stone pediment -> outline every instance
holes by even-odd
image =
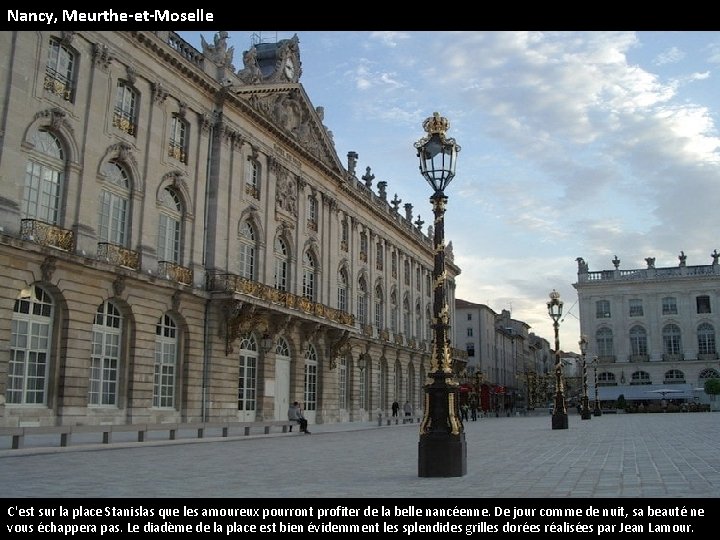
[[[284,84],[258,84],[232,89],[233,94],[270,122],[289,140],[296,143],[305,152],[339,175],[344,178],[346,173],[337,155],[331,133],[323,123],[323,109],[313,107],[301,85],[297,83]]]

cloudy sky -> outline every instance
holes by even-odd
[[[561,348],[576,351],[580,332],[576,301],[577,257],[583,257],[592,271],[611,269],[616,254],[622,269],[645,268],[645,257],[656,257],[656,267],[677,266],[680,250],[686,252],[688,265],[710,265],[714,248],[720,250],[718,215],[720,203],[720,32],[683,31],[543,32],[478,31],[474,32],[298,31],[302,64],[301,82],[314,105],[325,107],[325,125],[333,132],[337,153],[344,164],[348,150],[359,153],[358,172],[370,166],[376,181],[388,181],[387,192],[411,203],[427,225],[431,220],[430,189],[420,175],[413,143],[423,136],[422,121],[436,111],[450,120],[449,135],[461,145],[456,177],[445,192],[449,199],[446,217],[446,241],[452,241],[456,261],[463,273],[457,278],[457,298],[487,305],[497,312],[508,308],[514,318],[529,323],[532,331],[553,343],[552,323],[545,308],[550,290],[557,289],[564,301],[566,314],[560,328]],[[242,68],[242,52],[251,47],[252,31],[230,31],[230,44],[235,47],[234,66]],[[200,33],[211,43],[214,31],[180,33],[200,50]],[[264,42],[293,37],[294,32],[258,32]]]

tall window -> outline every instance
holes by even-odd
[[[349,237],[349,225],[347,219],[343,219],[341,223],[341,250],[346,252],[348,251]]]
[[[409,300],[406,295],[403,302],[403,330],[407,340],[411,335],[411,317]]]
[[[341,410],[347,410],[349,401],[348,396],[349,380],[348,359],[344,356],[339,360],[338,375],[338,405]]]
[[[153,395],[153,407],[164,408],[173,408],[175,404],[177,364],[178,360],[178,341],[177,328],[173,319],[166,313],[156,326],[155,355]]]
[[[309,411],[313,411],[317,410],[317,386],[318,382],[317,375],[318,370],[317,355],[314,345],[310,344],[305,354],[304,385],[304,396],[305,410]]]
[[[113,303],[108,301],[102,304],[97,310],[92,331],[92,349],[90,363],[90,373],[88,403],[92,405],[109,406],[117,405],[118,391],[118,378],[121,348],[122,323],[123,319],[118,309]]]
[[[664,353],[669,354],[676,355],[680,354],[682,349],[681,342],[681,332],[679,327],[674,324],[669,324],[664,327],[662,331],[663,349]]]
[[[635,326],[630,329],[629,336],[630,336],[631,354],[634,355],[639,355],[644,356],[648,354],[647,341],[647,335],[645,329],[640,326]]]
[[[384,304],[382,287],[380,285],[376,285],[374,300],[375,314],[375,325],[378,330],[379,331],[384,329]]]
[[[603,357],[609,357],[614,355],[613,335],[612,330],[606,327],[604,327],[597,330],[596,335],[596,344],[598,356]]]
[[[308,198],[307,221],[307,225],[310,230],[314,231],[318,231],[318,200],[314,195],[310,195]]]
[[[425,326],[422,323],[422,314],[420,305],[418,302],[415,309],[415,319],[416,321],[415,330],[417,334],[416,336],[418,339],[422,339],[425,336],[421,335]]]
[[[410,263],[407,259],[404,262],[404,284],[408,286],[410,286]]]
[[[473,329],[472,327],[468,327],[467,330],[467,337],[473,337]]]
[[[367,309],[368,305],[367,290],[367,285],[365,279],[361,276],[358,281],[357,304],[357,314],[358,320],[361,325],[367,324]]]
[[[178,115],[174,113],[171,123],[170,136],[168,148],[168,155],[173,158],[183,163],[187,164],[188,140],[188,123]]]
[[[238,381],[238,410],[241,411],[251,412],[256,410],[257,388],[257,357],[258,359],[257,344],[255,337],[251,334],[247,334],[242,339],[240,345],[239,370]]]
[[[397,254],[394,250],[391,254],[391,271],[392,277],[396,279],[397,277]]]
[[[73,86],[74,82],[75,54],[54,37],[50,37],[48,55],[43,88],[67,101],[73,101],[74,97],[74,90]]]
[[[11,325],[10,348],[10,360],[8,366],[8,375],[5,399],[8,404],[46,404],[52,325],[54,313],[53,301],[46,291],[36,285],[24,290],[15,301]]]
[[[240,271],[241,276],[251,280],[255,280],[255,256],[256,236],[253,227],[248,221],[244,221],[241,226],[240,231],[240,251],[239,255]]]
[[[629,299],[629,316],[633,317],[634,316],[643,316],[644,312],[643,311],[643,305],[641,299]]]
[[[346,271],[343,267],[338,274],[338,309],[347,313],[348,309],[347,294],[348,280]]]
[[[392,291],[390,300],[391,306],[391,319],[390,323],[391,327],[391,331],[394,333],[398,333],[398,310],[397,299],[395,291]]]
[[[698,354],[716,354],[716,342],[714,328],[710,323],[703,323],[698,326],[697,332],[698,346]]]
[[[34,149],[26,164],[25,184],[23,194],[23,217],[37,219],[52,224],[58,224],[62,188],[64,180],[65,159],[63,151],[59,141],[54,135],[44,130],[39,130],[31,137]]]
[[[376,269],[379,270],[383,270],[383,246],[381,242],[377,242],[376,247]]]
[[[128,176],[123,167],[114,162],[108,162],[103,170],[105,182],[100,194],[99,213],[100,211],[98,237],[101,242],[107,242],[125,247],[126,239],[129,206],[130,186]]]
[[[706,314],[711,313],[710,297],[706,295],[701,296],[696,297],[697,314]]]
[[[303,260],[303,296],[308,299],[314,301],[315,299],[315,261],[310,251],[306,251]]]
[[[368,238],[366,232],[362,232],[360,235],[360,250],[359,257],[362,262],[367,262],[368,258]]]
[[[600,300],[596,302],[596,318],[611,318],[610,304],[609,300]]]
[[[416,269],[416,283],[415,283],[417,292],[418,291],[420,291],[421,287],[421,274],[419,266]]]
[[[127,83],[119,80],[116,89],[116,95],[113,119],[113,126],[130,135],[136,136],[137,131],[137,121],[138,93]]]
[[[167,187],[161,193],[159,204],[160,208],[158,235],[158,245],[157,252],[158,260],[169,262],[176,264],[180,264],[180,241],[182,210],[182,205],[179,197],[173,188]]]
[[[368,392],[369,384],[368,386],[370,368],[369,370],[369,361],[365,359],[366,363],[366,367],[361,371],[359,379],[359,386],[358,390],[359,396],[359,408],[363,410],[367,410],[369,403],[368,396]]]
[[[283,291],[287,291],[288,275],[288,250],[285,242],[279,235],[275,241],[274,247],[275,263],[275,288]]]
[[[675,315],[678,313],[677,306],[677,302],[675,297],[664,297],[662,300],[662,315]]]

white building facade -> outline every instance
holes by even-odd
[[[679,254],[679,266],[656,268],[654,258],[646,258],[646,268],[623,270],[617,257],[612,261],[614,268],[609,270],[590,271],[584,259],[578,258],[578,279],[574,286],[578,294],[581,331],[588,339],[587,362],[596,359],[598,386],[600,400],[615,400],[622,394],[626,400],[635,401],[669,399],[704,401],[709,398],[702,390],[706,379],[720,377],[720,364],[718,360],[717,333],[720,328],[720,268],[717,250],[710,255],[711,264],[693,266],[687,265],[684,253]],[[594,373],[590,380],[594,384]]]

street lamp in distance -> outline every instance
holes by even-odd
[[[550,295],[550,301],[547,302],[548,312],[553,322],[555,341],[555,390],[554,405],[552,415],[552,429],[568,429],[568,417],[564,394],[564,384],[562,372],[562,364],[560,356],[559,333],[559,322],[562,315],[563,302],[560,299],[560,295],[554,288]]]
[[[579,346],[581,351],[582,373],[583,394],[581,401],[581,420],[588,420],[592,418],[589,406],[587,372],[586,356],[588,343],[586,335],[581,335],[581,338],[579,342]]]
[[[427,135],[415,143],[421,173],[434,191],[430,199],[434,214],[433,318],[432,322],[433,334],[429,372],[428,377],[433,380],[424,386],[424,409],[420,432],[418,459],[418,476],[423,477],[458,477],[467,473],[467,450],[463,423],[459,413],[459,393],[458,382],[453,378],[452,359],[449,332],[449,310],[446,292],[444,217],[447,201],[444,191],[455,175],[456,158],[460,148],[453,139],[445,136],[450,123],[436,112],[422,123]]]

